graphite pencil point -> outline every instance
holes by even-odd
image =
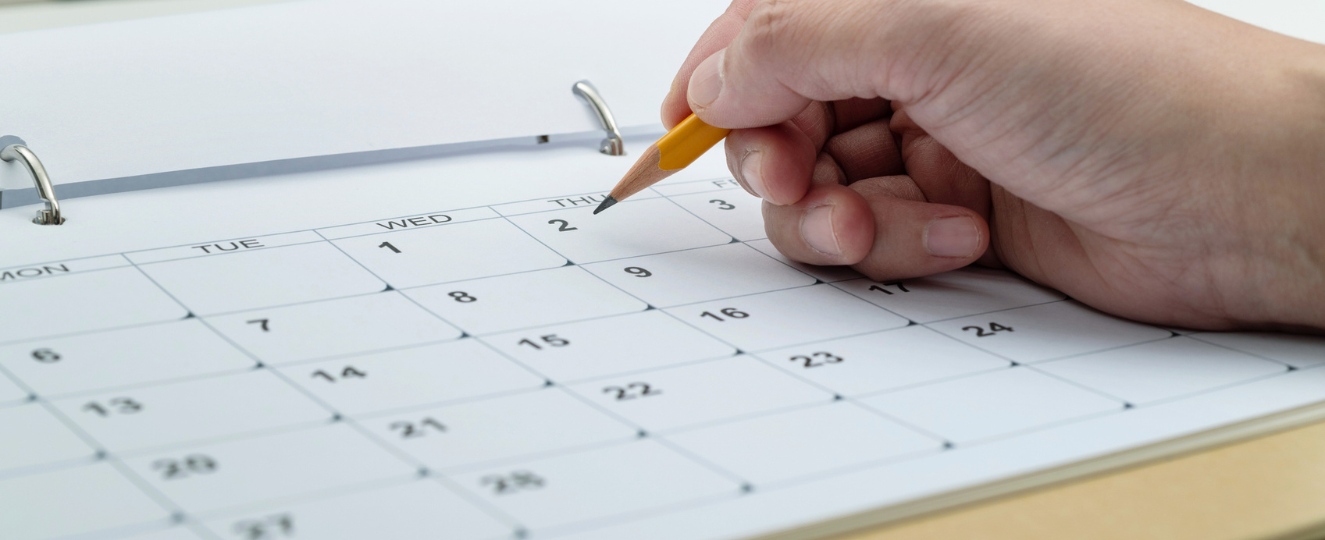
[[[595,215],[601,212],[614,205],[618,202],[614,197],[608,196],[603,200],[600,204],[593,212]]]

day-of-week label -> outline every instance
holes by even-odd
[[[573,195],[555,198],[527,201],[505,204],[492,207],[504,216],[509,216],[564,209],[577,208],[595,208],[608,196],[605,192],[590,194]],[[659,197],[656,192],[647,189],[632,196],[629,200],[638,200]]]
[[[477,207],[464,209],[412,216],[391,218],[369,222],[320,229],[316,231],[329,240],[333,240],[342,238],[436,226],[475,220],[500,217],[488,207]]]
[[[402,229],[412,227],[420,227],[451,222],[453,219],[450,215],[444,214],[432,214],[432,215],[399,219],[373,223],[377,226],[387,230],[391,230]]]
[[[598,206],[606,197],[606,195],[585,195],[585,196],[561,198],[547,200],[548,203],[553,204],[561,208],[565,208],[583,206]]]
[[[245,239],[247,240],[232,241],[209,244],[190,246],[191,249],[201,250],[202,253],[209,254],[230,251],[237,251],[243,249],[249,249],[267,247],[259,239]]]
[[[120,255],[112,255],[77,260],[28,265],[4,269],[0,269],[0,284],[24,281],[40,278],[65,275],[80,272],[125,266],[131,264]]]
[[[297,232],[256,237],[232,239],[199,243],[131,253],[125,255],[136,264],[142,264],[179,259],[213,256],[253,250],[322,241],[322,238],[312,231]]]
[[[735,179],[727,178],[729,179],[722,179],[706,180],[682,183],[654,186],[654,189],[667,196],[731,189],[741,187]]]

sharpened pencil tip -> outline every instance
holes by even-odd
[[[595,215],[616,204],[618,201],[614,198],[608,195],[593,212]]]

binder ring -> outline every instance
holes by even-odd
[[[607,132],[607,136],[600,144],[600,152],[607,155],[620,156],[625,154],[623,141],[615,119],[606,103],[593,85],[587,80],[580,80],[573,85],[573,93],[587,101],[596,114],[603,129]]]
[[[62,217],[58,201],[54,193],[52,184],[44,167],[36,155],[24,145],[18,144],[11,144],[0,150],[0,158],[7,162],[12,161],[20,161],[33,177],[39,197],[45,201],[46,206],[45,210],[39,210],[32,222],[41,225],[61,225],[66,220]]]

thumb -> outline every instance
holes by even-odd
[[[839,2],[784,1],[759,3],[752,9],[732,42],[697,65],[689,79],[686,98],[692,111],[711,125],[734,129],[767,126],[786,121],[805,109],[810,101],[834,101],[852,98],[906,99],[891,89],[890,71],[898,69],[905,56],[894,53],[926,27],[939,31],[940,24],[906,21],[915,17],[902,13],[901,2],[884,0],[865,9],[848,9]]]

